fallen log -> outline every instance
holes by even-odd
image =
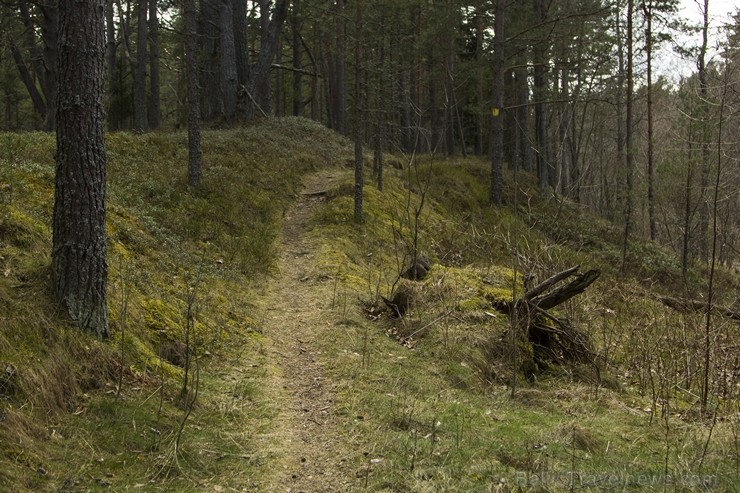
[[[682,313],[693,312],[702,312],[706,313],[710,308],[709,303],[697,300],[676,298],[667,296],[657,296],[658,300],[666,306]],[[723,306],[712,304],[711,309],[717,313],[733,320],[740,320],[740,313],[729,308]]]

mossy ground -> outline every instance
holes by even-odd
[[[686,287],[674,255],[654,245],[637,242],[630,246],[629,275],[619,276],[619,229],[571,204],[540,196],[526,175],[517,189],[507,186],[506,208],[488,207],[486,162],[421,157],[414,168],[407,156],[396,156],[404,170],[387,170],[383,193],[369,183],[365,190],[365,224],[352,224],[352,171],[343,167],[353,152],[345,140],[307,120],[284,119],[244,129],[204,133],[204,186],[194,191],[185,185],[186,152],[185,134],[109,135],[107,142],[109,161],[109,304],[114,337],[102,343],[80,334],[57,312],[49,288],[50,219],[53,193],[53,136],[38,133],[0,136],[0,489],[14,491],[266,491],[273,486],[274,469],[288,453],[275,426],[289,424],[274,386],[288,371],[275,358],[276,332],[265,329],[274,293],[291,293],[266,282],[286,274],[278,270],[281,226],[306,174],[318,175],[325,200],[316,211],[302,240],[301,277],[293,282],[322,314],[322,329],[301,326],[333,387],[331,433],[347,437],[349,477],[325,490],[408,491],[731,491],[738,486],[738,439],[737,374],[717,378],[737,356],[738,324],[720,320],[712,334],[712,413],[701,417],[696,399],[703,337],[701,316],[675,314],[650,296],[655,291],[680,295]],[[510,366],[493,363],[484,349],[507,332],[509,319],[489,306],[521,294],[524,272],[541,279],[575,264],[602,269],[603,279],[560,311],[592,336],[603,365],[600,376],[584,368],[554,368],[530,382],[521,379],[512,398]],[[436,264],[423,282],[404,281],[416,291],[415,304],[405,319],[369,319],[363,310],[390,295],[415,247]],[[181,359],[189,295],[194,288],[199,394],[176,449],[178,430],[185,414],[180,397],[184,373]],[[729,305],[738,285],[736,275],[720,273],[718,299]],[[700,267],[689,272],[689,291],[701,292],[706,282]]]

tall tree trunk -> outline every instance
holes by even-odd
[[[199,85],[201,101],[201,116],[204,121],[210,121],[217,117],[221,114],[220,90],[219,47],[219,41],[220,37],[218,29],[219,21],[219,0],[200,0],[200,10],[197,14],[199,18],[199,31],[196,38],[199,43],[202,62],[199,67],[200,81]]]
[[[690,255],[691,240],[692,194],[693,183],[694,179],[693,174],[694,169],[693,162],[694,155],[693,142],[694,137],[693,132],[693,119],[689,118],[688,121],[687,136],[686,140],[687,144],[687,169],[684,193],[684,209],[682,247],[682,273],[685,283],[687,280],[687,274]]]
[[[259,0],[260,22],[260,45],[263,46],[267,43],[269,32],[270,16],[270,12],[271,0]]]
[[[374,169],[376,176],[376,181],[378,190],[382,191],[383,187],[383,171],[384,162],[383,149],[385,142],[386,110],[385,91],[386,66],[385,53],[385,36],[381,34],[378,40],[380,45],[378,51],[379,55],[377,75],[376,101],[375,124],[374,147]],[[381,13],[379,21],[380,32],[384,33],[385,16]]]
[[[190,186],[197,187],[201,182],[201,161],[200,108],[199,102],[197,53],[198,49],[197,36],[197,17],[196,0],[184,0],[185,46],[185,55],[187,86],[188,110],[188,182]]]
[[[493,64],[492,68],[493,76],[493,93],[492,110],[493,114],[492,135],[493,148],[492,153],[490,200],[495,204],[500,206],[503,202],[503,101],[504,77],[504,27],[505,1],[497,0],[495,11]]]
[[[107,115],[108,117],[108,128],[110,132],[120,128],[119,118],[112,109],[112,104],[117,96],[116,85],[115,83],[118,76],[117,71],[117,48],[116,31],[114,13],[114,2],[108,1],[105,8],[106,30],[106,63],[108,87],[107,91],[108,107]]]
[[[43,81],[43,89],[46,100],[46,104],[48,109],[44,127],[48,131],[53,131],[56,127],[56,120],[57,112],[50,110],[57,107],[57,103],[58,81],[57,80],[58,68],[56,64],[58,57],[58,29],[59,23],[58,0],[49,0],[48,2],[40,6],[42,14],[41,32],[44,43],[43,55],[45,70]]]
[[[19,14],[25,29],[25,43],[29,51],[30,55],[31,66],[41,86],[42,92],[46,92],[47,87],[45,81],[47,70],[54,70],[55,66],[56,60],[51,60],[52,66],[45,66],[48,61],[43,53],[39,50],[35,34],[37,30],[36,24],[31,16],[29,5],[25,0],[18,3]],[[41,41],[43,45],[49,40],[42,38]],[[56,44],[56,38],[52,41]],[[55,109],[51,106],[50,109]]]
[[[302,116],[303,112],[304,104],[302,92],[302,54],[300,32],[301,27],[300,4],[300,0],[293,0],[292,17],[292,47],[292,62],[294,71],[293,74],[293,116]]]
[[[445,149],[448,156],[454,155],[456,151],[455,140],[455,113],[454,82],[453,76],[454,64],[453,60],[455,48],[454,46],[455,40],[454,34],[447,28],[446,33],[447,38],[444,54],[444,119],[444,135]]]
[[[584,101],[582,110],[581,121],[577,126],[576,115],[576,110],[577,106],[575,101],[569,103],[570,109],[569,115],[571,120],[569,126],[569,135],[568,139],[570,159],[570,166],[569,170],[570,178],[570,186],[569,195],[575,203],[581,203],[581,182],[582,178],[580,166],[579,164],[583,139],[583,134],[585,127],[585,121],[588,107],[588,103]]]
[[[634,0],[628,0],[627,5],[627,20],[626,35],[627,39],[626,82],[626,114],[625,135],[626,157],[626,175],[627,181],[626,198],[624,208],[624,227],[621,271],[624,273],[626,269],[628,250],[628,245],[632,230],[634,199],[633,195],[634,155],[635,152],[633,138],[633,98],[634,94],[633,65],[633,24]]]
[[[706,63],[706,57],[708,42],[709,16],[708,11],[709,0],[703,0],[703,9],[702,44],[700,48],[698,59],[698,72],[700,88],[700,92],[701,150],[701,173],[700,177],[701,193],[699,207],[699,256],[703,262],[707,262],[709,253],[708,243],[709,221],[709,179],[711,167],[709,141],[710,135],[708,91],[708,77]]]
[[[428,56],[428,62],[426,65],[428,73],[429,120],[431,137],[431,141],[429,145],[431,152],[435,152],[439,149],[440,141],[440,129],[438,105],[438,87],[434,77],[435,59],[435,53],[432,47]],[[422,113],[421,109],[419,111],[421,120]]]
[[[394,36],[394,48],[399,48],[390,50],[390,57],[395,53],[397,57],[395,64],[396,79],[398,82],[398,90],[394,93],[397,94],[395,101],[391,102],[391,108],[398,108],[398,123],[399,127],[398,140],[400,147],[403,151],[408,152],[411,148],[411,98],[408,79],[411,71],[408,70],[401,52],[400,48],[404,43],[400,28],[398,28]]]
[[[337,100],[336,93],[337,89],[336,85],[337,81],[336,70],[336,53],[323,51],[323,55],[325,55],[324,62],[326,67],[325,71],[327,75],[327,80],[324,85],[326,100],[326,109],[328,125],[333,130],[337,131],[337,107],[336,109]],[[322,45],[326,50],[325,45],[329,43],[322,42]]]
[[[355,223],[360,224],[364,221],[363,214],[363,194],[364,178],[363,147],[362,137],[363,129],[363,113],[362,108],[364,101],[362,78],[363,52],[363,0],[356,0],[355,35],[355,81],[354,110],[355,114],[354,129],[354,144],[355,166],[354,173],[355,177],[354,194],[354,219]]]
[[[133,66],[134,117],[133,120],[133,130],[137,132],[144,132],[148,131],[148,124],[146,102],[146,79],[148,59],[147,50],[148,39],[147,12],[147,0],[138,0],[138,13],[137,36],[136,60]]]
[[[275,71],[274,84],[274,96],[275,106],[274,114],[277,118],[283,116],[284,112],[284,101],[283,74],[282,70]],[[281,35],[277,39],[277,45],[275,55],[275,62],[277,65],[282,66],[283,58],[283,39]]]
[[[220,65],[221,113],[227,122],[233,121],[236,115],[237,103],[238,79],[236,63],[236,52],[233,28],[234,23],[233,19],[232,4],[231,0],[221,0],[219,16],[220,20]]]
[[[160,125],[161,115],[160,98],[159,43],[159,28],[158,5],[158,0],[149,0],[149,58],[150,72],[149,123],[150,129],[157,129]]]
[[[107,305],[107,257],[105,215],[106,181],[106,158],[103,132],[104,122],[104,69],[105,33],[103,0],[61,0],[59,4],[59,29],[57,113],[58,117],[55,189],[52,248],[52,279],[56,297],[64,309],[79,328],[101,338],[109,336],[109,327]]]
[[[519,158],[522,164],[522,169],[528,172],[532,172],[535,170],[532,155],[531,137],[529,127],[529,88],[527,78],[527,70],[526,66],[520,66],[515,69],[515,83],[517,95],[517,131],[519,146]]]
[[[560,118],[558,127],[559,137],[558,141],[560,150],[558,162],[558,175],[557,182],[559,186],[561,194],[569,196],[570,187],[569,162],[567,154],[570,147],[570,137],[569,128],[571,121],[568,101],[570,97],[570,88],[568,82],[569,75],[566,66],[568,61],[562,58],[561,62],[562,66],[560,72],[560,98],[562,101],[560,104]]]
[[[650,237],[651,240],[656,240],[657,236],[657,229],[655,213],[655,180],[654,157],[653,93],[652,80],[652,39],[653,35],[652,30],[652,21],[653,17],[652,6],[643,0],[642,5],[643,11],[646,21],[646,29],[645,33],[646,41],[647,83],[647,121],[648,127],[647,132],[648,146],[647,159],[648,181],[648,213]]]
[[[35,82],[25,62],[19,49],[11,37],[8,37],[8,42],[10,51],[20,75],[21,80],[27,89],[32,101],[35,111],[45,118],[48,111],[46,104],[41,94],[38,90]]]
[[[577,203],[581,203],[581,193],[582,177],[580,165],[580,158],[584,139],[583,135],[586,127],[586,118],[588,111],[588,100],[579,104],[582,89],[584,84],[582,64],[576,62],[574,70],[575,87],[568,91],[569,122],[568,145],[570,160],[569,172],[570,186],[568,193],[572,200]],[[580,61],[583,57],[584,43],[584,34],[582,26],[578,39],[577,52],[570,57]],[[581,114],[580,123],[577,122],[577,110],[581,107]],[[593,123],[589,132],[593,132]]]
[[[626,168],[626,154],[624,134],[625,120],[624,103],[626,70],[624,56],[624,37],[621,19],[621,4],[618,2],[615,9],[615,26],[617,46],[618,62],[617,84],[616,95],[616,123],[617,127],[616,144],[616,161],[618,170]],[[616,197],[617,203],[626,204],[626,187],[621,179],[617,184]],[[607,209],[608,218],[615,219],[612,207]],[[619,178],[625,178],[626,176],[618,173]]]
[[[247,25],[246,17],[247,15],[247,2],[244,0],[231,0],[232,4],[233,24],[233,32],[235,51],[237,79],[239,87],[243,86],[247,88],[249,81],[249,61],[248,48]]]
[[[344,17],[344,10],[345,4],[344,0],[336,0],[337,17],[336,18],[336,50],[335,73],[336,80],[335,85],[335,93],[334,110],[336,127],[335,128],[339,133],[346,134],[345,70],[346,23]]]
[[[533,96],[535,100],[535,128],[537,153],[536,158],[540,189],[546,190],[554,177],[550,177],[549,139],[547,126],[547,111],[545,103],[547,88],[546,68],[547,60],[547,39],[536,41],[533,48],[534,70],[534,79]],[[547,11],[543,0],[534,0],[534,8],[540,22],[544,23],[547,18]]]
[[[270,90],[270,69],[276,53],[278,45],[278,39],[282,32],[282,28],[287,15],[289,0],[279,0],[271,17],[269,22],[267,35],[261,48],[259,56],[254,70],[252,84],[252,93],[262,112],[268,115],[271,113]]]
[[[28,45],[31,53],[33,71],[38,79],[45,99],[46,112],[44,122],[44,130],[53,131],[56,126],[56,113],[57,71],[58,19],[58,13],[57,0],[49,0],[49,2],[37,5],[41,14],[39,23],[43,48],[43,52],[39,52],[34,35],[36,26],[31,16],[28,3],[24,1],[19,2],[18,6],[21,19],[26,29]]]
[[[408,141],[409,145],[406,152],[416,152],[418,149],[423,122],[423,117],[421,109],[421,55],[420,48],[422,25],[422,11],[420,5],[414,5],[411,9],[411,22],[413,27],[412,56],[412,60],[410,72],[410,107],[411,111],[410,132]]]
[[[509,108],[510,104],[504,102],[513,101],[515,92],[514,70],[509,68],[504,71],[504,90],[502,98],[502,103],[504,107],[503,114],[503,143],[503,162],[507,163],[507,168],[511,170],[518,168],[520,164],[518,159],[516,117],[516,108]]]
[[[475,15],[476,29],[476,57],[477,69],[476,92],[476,104],[477,108],[476,115],[476,135],[474,153],[479,156],[483,154],[484,126],[484,110],[486,103],[484,96],[484,75],[485,71],[483,46],[484,36],[484,7],[480,5],[476,7]]]

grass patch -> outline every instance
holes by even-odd
[[[57,310],[50,291],[49,263],[51,210],[53,202],[54,136],[41,133],[0,135],[0,373],[0,489],[16,491],[80,491],[140,488],[173,491],[249,487],[249,477],[259,478],[268,462],[263,452],[255,449],[253,437],[269,426],[277,411],[262,389],[269,362],[265,360],[254,301],[260,286],[275,264],[276,242],[283,214],[299,189],[302,176],[311,171],[339,166],[351,152],[343,139],[312,121],[288,118],[244,129],[203,133],[204,184],[196,191],[186,186],[186,135],[160,133],[141,135],[118,133],[107,135],[108,166],[109,306],[113,337],[102,343],[77,332]],[[180,395],[184,373],[186,315],[189,291],[197,288],[194,332],[189,335],[197,350],[200,395],[185,426],[177,455],[173,447],[184,415]]]
[[[320,342],[322,363],[338,392],[334,404],[347,439],[365,451],[351,459],[356,488],[371,491],[596,491],[612,488],[628,491],[730,491],[738,485],[736,377],[726,371],[737,356],[737,325],[721,323],[713,334],[710,358],[713,387],[709,413],[701,414],[696,397],[702,379],[702,316],[676,314],[651,297],[652,291],[672,292],[681,270],[670,253],[650,243],[634,242],[627,276],[618,276],[619,230],[572,204],[538,194],[534,178],[522,175],[518,191],[506,188],[506,208],[487,205],[488,162],[421,156],[418,167],[386,171],[384,192],[365,187],[365,225],[353,224],[349,142],[315,123],[288,117],[241,129],[204,132],[204,184],[196,191],[186,185],[186,134],[109,134],[109,304],[114,337],[102,343],[76,332],[56,310],[49,282],[50,223],[53,192],[53,136],[41,133],[0,135],[0,438],[0,489],[16,491],[231,490],[259,491],[273,463],[259,437],[273,426],[280,410],[264,388],[276,370],[259,324],[266,302],[258,297],[266,279],[275,270],[281,221],[308,173],[327,169],[326,198],[311,221],[309,241],[313,258],[305,279],[313,279],[318,302],[333,314]],[[540,280],[574,264],[602,269],[603,277],[583,295],[556,312],[592,336],[601,364],[601,375],[584,377],[578,368],[554,368],[520,384],[513,397],[505,379],[489,379],[492,362],[484,347],[506,335],[510,320],[491,306],[522,295],[522,276],[529,273]],[[195,324],[188,336],[195,342],[200,394],[175,450],[184,414],[182,402],[188,298],[196,288]],[[402,284],[415,296],[406,317],[368,319],[365,311]],[[423,281],[398,280],[415,248],[435,264]],[[738,284],[736,274],[721,272],[719,299],[729,300]],[[702,272],[691,272],[693,286],[702,287]]]

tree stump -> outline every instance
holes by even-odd
[[[517,371],[522,371],[527,377],[551,367],[578,363],[592,365],[596,364],[592,342],[587,334],[571,325],[567,319],[561,319],[547,311],[561,304],[586,290],[600,275],[599,270],[590,270],[578,275],[579,265],[556,274],[526,292],[521,298],[509,303],[498,303],[494,308],[507,314],[513,318],[513,329],[517,331],[516,335],[517,346],[521,349]],[[573,278],[566,284],[560,284],[568,278]],[[504,345],[514,338],[505,338]]]

